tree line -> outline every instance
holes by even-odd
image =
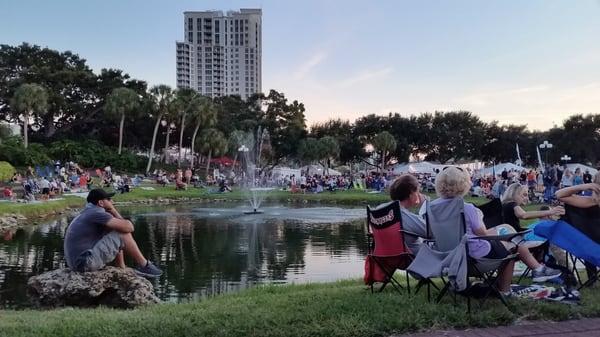
[[[600,158],[600,115],[572,115],[560,125],[545,131],[531,131],[524,125],[502,125],[497,121],[486,123],[473,113],[466,111],[437,112],[406,116],[391,112],[388,116],[366,115],[354,121],[334,119],[307,128],[304,105],[296,100],[289,101],[283,93],[271,89],[267,94],[256,94],[244,101],[235,95],[211,99],[189,89],[174,89],[166,85],[148,86],[146,82],[132,78],[120,69],[103,69],[97,74],[93,72],[84,59],[69,51],[62,52],[25,43],[19,46],[0,45],[0,119],[19,124],[23,128],[22,151],[27,153],[30,143],[42,144],[89,141],[115,148],[115,153],[122,156],[137,152],[148,153],[145,169],[150,170],[157,154],[175,145],[209,157],[225,155],[236,156],[241,142],[251,142],[261,153],[261,160],[273,165],[283,163],[321,163],[325,165],[363,161],[370,155],[367,150],[378,152],[382,167],[392,159],[403,162],[414,156],[441,162],[476,159],[495,162],[516,161],[515,145],[519,144],[523,162],[534,165],[537,161],[535,148],[546,139],[555,145],[548,153],[549,160],[559,162],[561,156],[567,154],[575,161],[595,164]],[[248,141],[248,135],[257,137],[257,130],[263,130],[265,141]],[[181,150],[175,163],[182,164]]]

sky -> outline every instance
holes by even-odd
[[[226,10],[244,8],[263,8],[263,92],[273,88],[305,104],[308,124],[339,118],[352,120],[370,113],[386,115],[391,112],[407,116],[426,112],[464,110],[471,111],[485,121],[497,120],[502,124],[527,124],[531,130],[546,130],[573,114],[600,113],[600,0],[416,0],[412,1],[396,0],[363,1],[347,0],[178,1],[140,0],[1,0],[0,5],[0,43],[14,45],[27,42],[59,50],[70,50],[85,58],[95,71],[105,68],[119,68],[151,85],[164,84],[175,86],[175,41],[183,40],[183,12],[197,10]]]

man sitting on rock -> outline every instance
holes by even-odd
[[[135,272],[144,277],[159,277],[163,272],[144,257],[132,235],[134,227],[131,221],[123,219],[112,203],[111,198],[115,193],[108,193],[101,189],[92,189],[87,196],[87,204],[83,211],[72,221],[67,229],[64,242],[64,249],[66,261],[69,268],[76,271],[82,272],[99,270],[112,261],[118,267],[125,268],[124,254],[130,256],[136,263]]]

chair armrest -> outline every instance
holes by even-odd
[[[530,230],[526,230],[519,232],[506,234],[502,235],[498,235],[482,236],[472,237],[475,239],[489,240],[508,241],[512,241],[515,237],[524,235],[532,231]]]
[[[423,236],[414,232],[408,231],[409,230],[400,229],[399,232],[403,233],[410,236],[421,238],[425,238],[425,236]]]

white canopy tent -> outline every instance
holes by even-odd
[[[301,168],[301,171],[304,173],[308,172],[308,175],[311,176],[316,174],[317,175],[341,176],[341,172],[338,171],[331,168],[329,168],[326,173],[326,170],[320,165],[308,165]]]
[[[500,163],[490,167],[486,167],[486,168],[482,170],[482,174],[485,175],[491,175],[493,174],[498,175],[502,173],[505,169],[507,172],[512,171],[519,171],[527,170],[526,168],[512,163]]]
[[[414,162],[410,163],[398,164],[393,168],[392,173],[396,175],[407,173],[417,173],[430,174],[434,174],[436,169],[442,169],[445,165],[431,163],[431,162],[424,161],[422,162]]]
[[[293,175],[297,176],[295,177],[300,177],[301,173],[301,169],[295,169],[287,167],[275,167],[271,172],[271,177],[272,179],[276,179],[283,178],[287,176],[290,177]]]
[[[585,173],[586,170],[588,170],[591,175],[595,175],[598,171],[592,167],[584,165],[584,164],[577,163],[573,163],[571,164],[567,164],[567,168],[572,172],[576,172],[574,171],[578,168],[580,169],[582,174]]]

